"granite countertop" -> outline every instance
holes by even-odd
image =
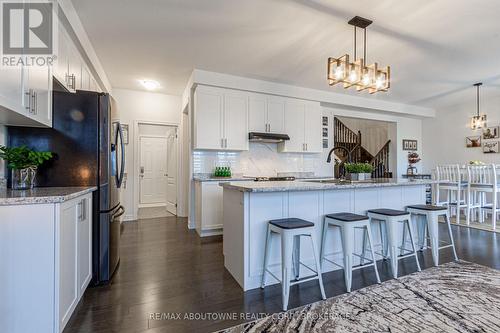
[[[8,189],[0,190],[0,206],[11,205],[45,204],[55,203],[59,203],[70,200],[77,197],[92,192],[98,188],[94,186],[89,187],[43,187],[25,191]]]
[[[327,190],[349,189],[358,188],[367,188],[384,187],[401,186],[424,185],[436,183],[432,180],[418,180],[396,179],[390,179],[382,178],[380,179],[373,179],[370,181],[333,183],[310,182],[304,181],[281,181],[259,182],[250,181],[242,182],[229,182],[221,183],[220,186],[229,189],[245,192],[275,192],[298,191]]]

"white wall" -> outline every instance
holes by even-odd
[[[120,121],[124,124],[129,124],[129,143],[126,147],[126,170],[127,176],[126,187],[122,192],[122,203],[126,210],[124,220],[131,220],[137,218],[137,206],[134,199],[134,191],[138,196],[138,186],[135,186],[134,180],[137,175],[134,163],[134,156],[137,152],[137,141],[136,124],[141,121],[163,123],[179,125],[181,117],[181,97],[172,95],[145,92],[122,89],[113,89],[113,96],[116,100],[120,115]],[[179,127],[179,132],[183,129]],[[179,201],[179,205],[183,204]]]
[[[475,102],[471,99],[470,103],[452,106],[437,111],[437,116],[433,119],[424,120],[423,125],[423,142],[425,154],[424,167],[426,171],[431,171],[437,164],[452,164],[456,163],[465,164],[472,160],[479,160],[485,163],[500,163],[500,154],[484,154],[481,148],[466,148],[466,137],[480,135],[482,131],[478,130],[474,131],[470,129],[470,121],[476,110]],[[496,126],[500,125],[500,98],[491,98],[489,99],[481,98],[481,112],[487,114],[487,122],[488,126]],[[496,139],[491,141],[500,141],[500,139]]]

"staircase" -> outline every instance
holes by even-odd
[[[389,154],[390,140],[388,140],[380,150],[374,156],[362,146],[362,136],[360,130],[356,133],[350,129],[341,121],[337,118],[334,118],[334,147],[344,147],[350,152],[352,161],[358,163],[371,163],[375,170],[372,173],[372,177],[377,178],[391,178],[393,173],[389,171]],[[347,154],[342,150],[338,150],[335,155],[345,163],[347,160]],[[338,171],[336,165],[336,175]]]

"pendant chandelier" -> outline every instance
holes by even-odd
[[[350,56],[346,54],[338,58],[334,58],[330,57],[328,60],[327,75],[329,85],[332,86],[338,83],[343,83],[344,88],[356,87],[357,91],[362,91],[367,89],[370,94],[382,91],[387,92],[390,87],[390,67],[379,68],[377,62],[370,65],[366,65],[366,27],[370,25],[372,21],[355,15],[348,23],[354,27],[354,61],[350,63]],[[356,37],[357,28],[361,28],[364,32],[363,41],[363,58],[357,58],[357,41]]]
[[[472,85],[476,87],[476,94],[477,114],[471,118],[471,129],[476,130],[476,129],[480,129],[484,127],[486,127],[486,114],[480,115],[480,96],[479,92],[480,90],[480,86],[482,86],[482,83],[474,83],[476,84]]]

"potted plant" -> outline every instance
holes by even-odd
[[[38,152],[30,149],[25,146],[17,147],[10,147],[0,146],[0,158],[6,161],[7,165],[11,170],[11,185],[12,189],[17,190],[32,189],[34,186],[37,168],[46,161],[50,160],[54,155],[50,152]]]
[[[371,174],[373,171],[373,166],[369,163],[346,163],[345,165],[345,169],[347,173],[347,178],[352,181],[361,181],[371,179]]]

